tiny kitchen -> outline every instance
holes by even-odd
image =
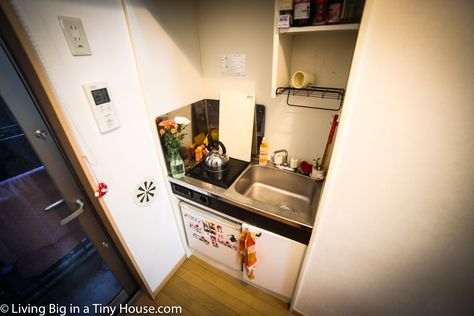
[[[72,149],[63,150],[86,197],[75,200],[82,210],[69,220],[80,219],[84,204],[95,214],[109,239],[95,243],[100,253],[114,250],[144,296],[160,301],[174,288],[181,294],[188,278],[202,281],[203,293],[213,288],[250,307],[239,314],[272,313],[251,305],[241,296],[204,281],[202,266],[191,275],[187,269],[194,259],[256,296],[266,296],[284,304],[283,312],[306,315],[375,314],[403,314],[402,305],[412,314],[436,314],[451,308],[456,300],[459,311],[473,310],[466,295],[469,285],[463,281],[473,260],[465,256],[472,231],[472,199],[466,189],[473,183],[469,174],[452,167],[452,177],[441,171],[431,175],[439,151],[452,153],[445,162],[471,171],[466,135],[472,111],[467,85],[472,84],[471,55],[473,47],[466,30],[472,29],[472,4],[461,1],[447,8],[440,1],[428,6],[413,1],[337,0],[289,0],[235,1],[197,0],[162,1],[136,0],[82,2],[13,0],[2,6],[2,15],[15,20],[20,39],[26,43],[51,101],[55,119],[41,105],[52,131],[35,135],[37,140],[57,133],[58,143],[69,142]],[[456,100],[457,111],[445,106],[450,99]],[[3,45],[13,51],[6,33]],[[190,303],[184,309],[199,316]],[[431,262],[438,263],[432,270],[423,268]],[[198,294],[190,294],[199,306]],[[450,257],[453,264],[441,260]]]

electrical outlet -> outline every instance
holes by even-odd
[[[74,17],[58,16],[59,20],[61,26],[72,55],[76,56],[91,55],[91,51],[81,20],[78,18]]]

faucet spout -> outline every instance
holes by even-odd
[[[284,153],[284,155],[283,162],[279,164],[285,164],[287,162],[288,152],[286,149],[281,149],[273,152],[270,159],[274,165],[277,165],[277,163],[275,163],[275,159],[276,155],[280,153]]]

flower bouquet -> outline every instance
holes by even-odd
[[[184,163],[182,159],[179,154],[179,147],[181,142],[186,134],[182,132],[185,131],[184,130],[190,122],[190,120],[184,117],[177,116],[174,119],[161,121],[158,125],[159,129],[159,133],[167,149],[170,167],[171,175],[176,178],[182,178],[185,173]]]

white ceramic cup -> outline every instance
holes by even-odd
[[[299,164],[299,159],[294,157],[293,156],[290,160],[290,167],[294,169],[298,168]]]
[[[297,71],[295,72],[294,72],[291,78],[291,86],[294,88],[305,88],[309,86],[309,85],[314,86],[315,84],[315,75],[311,73],[302,71]]]

